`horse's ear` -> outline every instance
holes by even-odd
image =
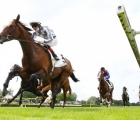
[[[20,17],[19,13],[16,19],[17,23],[19,21]]]

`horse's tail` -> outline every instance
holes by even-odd
[[[77,82],[81,80],[78,80],[75,76],[73,72],[70,76],[74,82]]]

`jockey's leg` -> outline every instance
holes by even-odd
[[[107,79],[105,80],[108,82],[109,88],[110,90],[112,87],[112,86],[109,80]]]
[[[110,85],[111,85],[110,81],[108,79],[106,80],[109,84]]]
[[[53,50],[49,45],[45,45],[45,47],[49,50],[56,61],[60,60]]]

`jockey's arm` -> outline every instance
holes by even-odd
[[[99,71],[97,75],[97,77],[98,79],[101,72]]]
[[[106,79],[109,79],[110,77],[110,75],[108,71],[106,74]]]

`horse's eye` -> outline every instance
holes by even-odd
[[[13,25],[8,26],[11,28],[13,28]]]

